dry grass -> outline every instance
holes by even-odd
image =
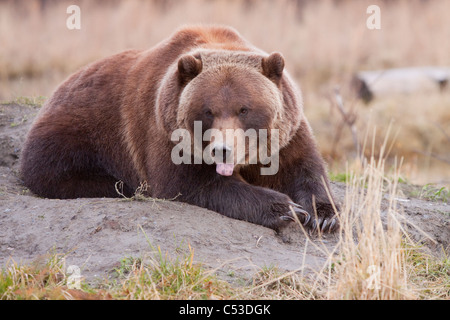
[[[12,260],[5,269],[0,270],[0,300],[81,300],[117,299],[136,300],[211,299],[226,299],[231,297],[231,286],[224,281],[217,279],[212,270],[206,270],[199,264],[193,261],[193,250],[189,246],[190,252],[186,255],[173,260],[159,250],[145,258],[125,258],[120,262],[120,266],[114,270],[117,278],[94,286],[87,284],[82,278],[78,287],[71,286],[70,277],[65,262],[65,256],[60,254],[51,254],[46,258],[30,264],[20,265]]]
[[[127,48],[148,48],[169,35],[183,23],[219,23],[233,26],[256,45],[267,51],[281,51],[286,56],[290,72],[312,81],[306,83],[320,84],[331,77],[338,77],[346,72],[356,70],[429,64],[434,65],[450,65],[450,44],[447,40],[450,36],[449,22],[446,15],[450,10],[450,1],[397,1],[393,2],[363,1],[343,1],[336,3],[329,1],[229,1],[221,0],[211,1],[199,0],[173,1],[161,6],[161,2],[139,0],[94,2],[90,1],[49,1],[45,7],[41,7],[38,0],[6,1],[1,3],[0,35],[2,40],[1,73],[2,78],[42,74],[55,71],[70,72],[88,62]],[[377,3],[381,7],[382,19],[382,30],[372,31],[366,28],[366,6]],[[65,11],[69,4],[78,4],[81,9],[81,30],[67,30],[65,23],[68,16]]]
[[[450,157],[450,142],[449,138],[450,114],[447,107],[450,103],[450,91],[441,93],[419,93],[409,96],[384,97],[376,100],[366,107],[363,102],[349,98],[345,100],[346,107],[355,111],[357,116],[356,131],[361,141],[369,124],[377,126],[377,131],[369,134],[369,138],[375,138],[379,135],[385,133],[391,124],[393,127],[393,134],[391,138],[392,148],[390,156],[387,160],[389,165],[394,164],[394,156],[405,158],[401,177],[410,183],[422,185],[432,183],[450,188]],[[345,171],[343,164],[347,160],[354,161],[357,157],[350,129],[345,125],[339,113],[328,98],[315,97],[309,103],[318,107],[315,112],[307,111],[307,116],[313,124],[319,144],[333,172],[341,173]],[[340,139],[334,143],[335,138],[340,126],[342,126]],[[378,142],[375,151],[379,149],[382,142]],[[370,149],[366,155],[370,156]]]
[[[5,269],[0,270],[0,300],[43,300],[88,299],[110,299],[110,294],[102,290],[92,290],[87,284],[83,283],[79,289],[71,288],[68,284],[71,275],[68,274],[65,262],[65,255],[53,253],[46,256],[40,257],[30,264],[21,265],[11,260],[7,265]]]
[[[331,299],[407,299],[414,298],[408,280],[406,266],[406,257],[403,246],[405,240],[407,242],[407,235],[404,231],[404,220],[396,204],[399,170],[394,170],[394,177],[388,180],[385,176],[385,161],[381,150],[381,157],[377,159],[371,157],[367,164],[363,165],[361,174],[354,175],[354,177],[348,185],[342,218],[343,226],[338,258],[334,260],[334,276],[336,280],[332,282],[328,294]],[[383,208],[382,201],[385,193],[389,196],[389,203],[387,208]],[[386,150],[386,143],[382,149]]]
[[[224,281],[218,279],[212,270],[206,270],[199,264],[194,262],[194,251],[189,245],[189,252],[184,257],[173,259],[162,253],[158,246],[155,256],[144,259],[124,259],[119,270],[118,268],[119,284],[108,285],[113,296],[118,299],[147,300],[182,300],[227,299],[231,296],[231,286]]]
[[[275,269],[263,270],[247,292],[262,297],[274,299],[321,299],[382,300],[427,299],[450,299],[450,260],[445,256],[439,260],[428,255],[411,239],[406,231],[408,223],[397,205],[400,170],[401,165],[391,168],[387,177],[386,170],[386,153],[389,148],[388,139],[383,142],[378,157],[372,156],[361,163],[353,166],[346,175],[348,183],[346,195],[340,218],[342,227],[339,234],[339,244],[331,251],[316,241],[309,243],[328,256],[328,261],[315,274],[304,277],[300,272],[280,273]],[[383,203],[386,196],[388,200],[387,205]],[[371,144],[376,145],[375,140]]]
[[[273,299],[328,299],[377,300],[432,299],[450,299],[450,261],[445,255],[439,259],[428,255],[408,236],[408,227],[418,228],[407,221],[397,203],[399,196],[398,184],[401,176],[401,161],[392,168],[386,169],[386,159],[388,151],[392,148],[389,136],[390,126],[386,138],[382,143],[376,156],[373,155],[378,145],[374,138],[371,143],[372,156],[359,163],[355,163],[346,172],[347,189],[340,217],[341,228],[339,232],[339,241],[335,248],[331,250],[317,242],[307,242],[326,255],[328,259],[321,269],[315,271],[314,275],[304,276],[301,272],[279,273],[276,268],[262,271],[247,293]]]

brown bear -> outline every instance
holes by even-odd
[[[210,209],[229,217],[244,220],[278,230],[294,220],[294,213],[307,228],[333,231],[338,228],[337,216],[327,192],[328,184],[324,163],[317,149],[310,126],[304,116],[300,91],[284,69],[285,63],[281,53],[268,54],[256,48],[244,39],[232,28],[219,26],[190,26],[181,28],[169,38],[146,51],[130,50],[96,62],[80,70],[61,84],[39,113],[27,137],[21,156],[21,174],[24,184],[33,192],[42,197],[65,199],[83,197],[117,197],[116,182],[123,181],[123,194],[131,196],[142,181],[148,183],[148,196],[180,201]],[[253,156],[246,149],[239,164],[233,156],[237,141],[244,142],[249,149],[260,148],[277,157],[278,164],[272,174],[262,174],[262,169],[269,166]],[[203,150],[209,146],[212,163],[193,158],[196,151],[174,149],[183,138],[172,138],[177,129],[194,135],[189,143]],[[216,137],[208,142],[196,137],[194,132],[200,123],[201,135],[212,129],[222,133],[229,129],[238,130],[233,143]],[[269,130],[267,141],[275,142],[251,144],[245,133],[249,130]],[[192,160],[178,163],[172,159],[177,153],[185,159]]]

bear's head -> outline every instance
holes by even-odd
[[[200,157],[208,163],[215,163],[217,172],[222,175],[231,175],[235,167],[261,162],[265,164],[262,157],[277,153],[279,149],[287,145],[293,134],[298,128],[302,116],[301,101],[295,89],[287,79],[284,70],[284,60],[280,53],[273,53],[267,56],[247,52],[217,51],[202,50],[182,56],[163,80],[158,95],[156,108],[158,125],[170,135],[176,130],[184,130],[189,133],[192,155],[196,158]]]

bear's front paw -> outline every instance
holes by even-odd
[[[305,225],[309,228],[314,231],[321,232],[329,232],[329,233],[337,231],[340,227],[339,220],[333,207],[330,203],[316,203],[316,210],[313,214],[313,216],[309,223]],[[335,208],[338,210],[339,212],[339,208]]]
[[[311,213],[307,211],[300,205],[289,200],[287,203],[277,203],[272,205],[272,211],[278,215],[280,221],[280,224],[298,221],[308,229],[318,232],[325,232],[332,233],[339,229],[340,224],[332,205],[328,203],[320,203],[316,205],[316,211]]]

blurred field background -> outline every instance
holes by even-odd
[[[372,1],[252,0],[179,0],[116,0],[106,1],[0,0],[0,101],[10,101],[26,97],[49,97],[58,84],[79,68],[95,60],[129,48],[147,49],[167,37],[183,23],[215,23],[233,26],[250,42],[268,52],[279,51],[285,56],[287,69],[302,88],[306,112],[331,172],[338,173],[345,171],[346,163],[355,162],[356,152],[350,128],[344,121],[336,105],[334,91],[338,86],[346,110],[354,121],[354,131],[361,143],[369,131],[367,153],[371,152],[372,137],[376,137],[375,153],[379,149],[391,123],[389,138],[391,159],[404,157],[403,172],[405,181],[417,184],[434,183],[450,187],[450,86],[442,90],[382,96],[367,104],[357,98],[350,85],[352,77],[356,71],[419,66],[450,67],[450,0],[409,1]],[[70,30],[66,28],[67,8],[71,3],[81,7],[81,30]],[[369,30],[366,25],[368,5],[377,4],[381,10],[381,30]]]

